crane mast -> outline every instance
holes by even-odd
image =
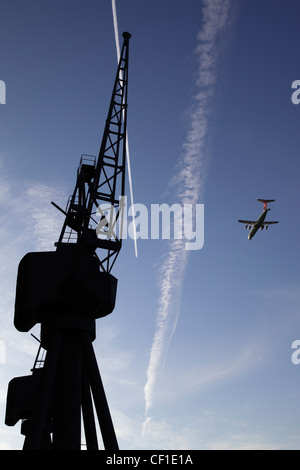
[[[41,324],[40,345],[31,375],[13,378],[8,385],[5,424],[13,426],[22,419],[21,433],[25,436],[23,450],[63,449],[81,450],[81,418],[83,423],[88,451],[98,449],[98,435],[94,413],[96,412],[105,450],[118,450],[118,444],[92,343],[96,337],[95,321],[111,313],[115,307],[117,279],[110,273],[122,246],[122,233],[117,234],[117,224],[122,225],[125,189],[128,70],[129,33],[125,33],[112,94],[98,157],[82,154],[78,168],[75,188],[64,211],[55,202],[51,203],[64,214],[65,218],[55,251],[27,253],[19,263],[16,290],[14,324],[18,331],[27,332],[37,324]],[[44,354],[44,360],[39,359],[41,349]]]

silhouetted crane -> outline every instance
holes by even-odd
[[[98,449],[98,443],[94,411],[95,406],[105,450],[118,450],[118,445],[92,343],[96,337],[95,320],[113,312],[116,296],[117,280],[110,272],[121,249],[122,237],[117,235],[116,226],[121,223],[124,206],[126,149],[128,70],[129,33],[125,32],[117,72],[98,158],[88,155],[82,155],[77,173],[76,185],[65,210],[52,202],[65,216],[63,227],[55,251],[30,253],[26,254],[19,264],[17,281],[14,323],[18,331],[27,332],[36,324],[41,323],[40,347],[31,375],[12,379],[8,388],[5,424],[12,426],[22,419],[21,433],[25,435],[23,450],[51,449],[76,450],[81,449],[81,418],[82,414],[87,450]],[[45,359],[39,359],[41,350],[46,351]]]

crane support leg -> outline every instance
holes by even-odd
[[[98,444],[93,404],[94,403],[105,450],[119,450],[118,444],[102,381],[92,343],[93,336],[90,331],[78,328],[64,328],[48,332],[47,349],[45,364],[41,371],[41,378],[36,395],[32,397],[33,409],[27,412],[26,420],[23,424],[23,433],[25,437],[23,450],[43,450],[47,449],[60,450],[81,450],[81,412],[82,412],[87,450],[98,450]],[[19,387],[17,394],[18,398],[22,393],[22,387]]]

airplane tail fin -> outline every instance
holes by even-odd
[[[264,199],[256,199],[260,202],[263,202],[264,204],[263,209],[265,210],[267,207],[268,203],[273,202],[276,200],[274,199],[270,200]]]

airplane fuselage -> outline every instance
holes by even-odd
[[[259,198],[258,201],[264,203],[263,211],[259,217],[256,221],[250,220],[239,219],[238,222],[244,224],[244,228],[247,229],[249,226],[249,232],[248,239],[251,240],[258,230],[261,229],[261,230],[266,229],[270,226],[268,225],[276,224],[279,222],[277,221],[265,221],[266,216],[268,211],[270,210],[267,206],[268,203],[273,202],[276,200],[274,199],[263,199]]]
[[[270,209],[266,208],[262,213],[253,226],[249,233],[248,238],[249,240],[253,238],[253,237],[256,233],[263,225],[263,223],[266,217],[267,213]]]

